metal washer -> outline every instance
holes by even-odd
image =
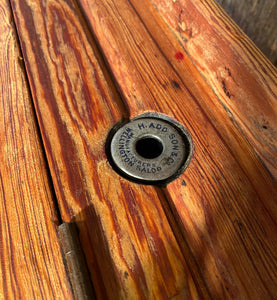
[[[129,179],[135,181],[149,184],[166,183],[179,176],[185,169],[192,155],[192,147],[191,138],[183,126],[167,117],[158,118],[155,113],[155,117],[138,117],[125,124],[114,132],[111,138],[108,151],[113,166],[120,174]],[[138,143],[140,146],[138,149]]]

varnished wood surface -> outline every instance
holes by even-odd
[[[25,76],[24,67],[18,43],[12,15],[8,1],[4,0],[0,5],[0,133],[0,280],[0,299],[72,299],[71,291],[64,266],[59,242],[56,231],[59,220],[58,219],[43,153],[36,122]]]
[[[277,78],[276,69],[255,46],[216,3],[211,0],[194,2],[190,1],[181,1],[153,0],[159,16],[161,16],[180,43],[183,50],[188,54],[216,95],[215,101],[216,105],[223,105],[230,116],[243,133],[272,175],[277,182],[277,148],[276,144],[277,136]]]
[[[194,157],[187,171],[178,179],[169,185],[165,191],[184,239],[192,252],[212,298],[229,299],[237,298],[247,299],[264,297],[270,300],[277,292],[276,281],[276,184],[252,147],[256,141],[249,145],[247,131],[237,127],[229,112],[203,78],[191,60],[162,19],[156,9],[147,1],[94,1],[80,0],[83,9],[110,66],[131,116],[147,111],[160,111],[176,118],[190,130],[195,146]],[[248,105],[260,105],[260,111],[270,119],[268,128],[273,128],[276,121],[275,70],[264,58],[257,54],[258,65],[264,63],[268,69],[268,75],[264,70],[260,72],[246,63],[242,64],[238,75],[253,78],[252,72],[256,72],[257,77],[267,75],[269,79],[258,85],[258,80],[253,86],[258,94],[248,98]],[[233,110],[237,110],[241,117],[246,123],[245,108],[234,105]],[[276,138],[273,134],[270,145],[276,147]],[[250,89],[246,80],[240,89]],[[218,48],[221,44],[221,39],[213,41]],[[186,1],[193,12],[193,2]],[[230,60],[229,64],[231,69],[236,60]],[[265,95],[261,100],[258,90]],[[245,100],[239,95],[237,102]],[[208,2],[200,1],[199,6],[203,5]],[[260,116],[257,111],[252,117]],[[175,3],[169,1],[167,7]],[[276,163],[275,155],[271,162]],[[236,42],[231,45],[236,48]],[[250,70],[244,74],[246,68]]]
[[[70,1],[12,1],[15,16],[31,89],[55,188],[63,220],[76,222],[80,231],[80,237],[98,298],[121,299],[167,299],[173,297],[199,299],[207,297],[207,292],[199,275],[193,278],[186,262],[194,263],[193,257],[184,257],[175,238],[162,207],[163,196],[158,194],[154,188],[130,183],[119,176],[113,171],[105,156],[104,149],[105,140],[108,132],[115,123],[127,114],[107,74],[103,73],[104,67],[84,22],[74,2]]]
[[[12,3],[34,103],[63,220],[77,223],[83,248],[98,298],[149,299],[272,299],[277,293],[276,262],[276,184],[271,175],[275,176],[276,167],[274,123],[276,119],[275,70],[243,35],[237,36],[237,28],[209,1],[143,1],[80,0],[79,4],[86,17],[86,25],[75,1],[23,0]],[[182,123],[191,133],[195,148],[191,164],[182,176],[162,190],[131,183],[117,175],[108,164],[104,151],[105,139],[110,128],[122,118],[133,117],[146,111],[155,111],[167,114]],[[185,41],[174,26],[179,8],[189,20],[181,24],[183,31],[193,26]],[[266,118],[269,135],[258,128],[254,121],[262,116]],[[89,31],[93,33],[109,67],[107,71]],[[214,22],[214,32],[206,35],[201,31],[212,30],[210,20]],[[233,77],[236,84],[232,90],[229,84]],[[220,44],[225,53],[217,52]],[[206,50],[199,46],[206,45]]]

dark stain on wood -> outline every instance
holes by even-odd
[[[173,80],[171,82],[173,88],[176,89],[180,89],[180,85],[177,81]]]

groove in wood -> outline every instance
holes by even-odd
[[[259,153],[273,173],[276,168],[276,156],[270,152],[277,137],[272,136],[273,143],[262,135],[256,135],[260,142],[249,138],[252,133],[238,127],[230,110],[233,106],[242,119],[240,124],[249,123],[246,106],[233,103],[230,109],[220,104],[215,93],[216,83],[208,85],[202,74],[209,71],[209,57],[205,57],[202,48],[195,48],[195,53],[200,60],[202,68],[200,73],[165,22],[161,15],[148,1],[94,1],[80,0],[85,15],[93,30],[120,89],[123,98],[132,116],[148,111],[158,111],[174,117],[188,129],[192,136],[195,146],[194,157],[186,172],[178,179],[170,184],[165,191],[171,208],[174,213],[186,245],[188,245],[200,270],[212,298],[262,298],[271,299],[276,293],[277,288],[276,259],[276,223],[277,211],[275,199],[277,195],[276,184],[256,153]],[[258,113],[257,106],[267,117],[272,127],[276,119],[276,102],[274,95],[276,89],[274,69],[251,44],[253,54],[249,58],[242,55],[240,60],[246,59],[239,69],[236,58],[231,56],[227,64],[237,66],[237,73],[247,80],[240,81],[240,90],[249,92],[248,101],[254,104],[253,119]],[[217,15],[216,9],[207,12],[203,15],[195,13],[202,7],[212,1],[185,1],[187,8],[183,14],[195,14],[196,18],[187,18],[196,28],[203,25],[206,30],[214,30],[207,21]],[[206,48],[206,52],[218,48],[221,39],[214,40],[216,36],[202,35],[200,29],[194,33],[201,36],[201,45]],[[249,41],[242,45],[235,38],[235,31],[230,31],[231,40],[224,47],[224,51],[221,55],[222,59],[234,48],[243,47],[247,50]],[[165,9],[172,6],[179,8],[181,1],[166,1],[164,5],[163,15],[176,20],[175,12]],[[225,22],[217,20],[216,29],[230,21],[225,17]],[[216,58],[210,62],[221,63]],[[256,69],[257,65],[261,66],[261,72]],[[254,95],[254,86],[259,92]],[[255,83],[251,87],[248,80]],[[220,66],[224,69],[224,60]],[[267,157],[271,157],[268,164]]]
[[[277,74],[276,69],[255,46],[253,43],[213,0],[200,1],[196,3],[189,1],[183,1],[151,0],[157,11],[156,18],[158,22],[162,18],[178,40],[184,50],[196,66],[217,96],[214,100],[216,105],[222,105],[239,128],[270,172],[273,177],[277,180],[277,96]]]
[[[5,0],[0,4],[0,123],[0,299],[72,299],[72,294],[64,266],[57,232],[58,218],[53,196],[41,143],[25,76],[25,72],[9,2]]]
[[[201,280],[201,276],[193,277],[187,265],[192,258],[183,256],[161,205],[159,196],[153,187],[146,187],[130,183],[116,175],[107,161],[104,150],[105,140],[109,130],[117,121],[128,116],[128,111],[121,101],[107,73],[84,21],[73,1],[30,0],[12,1],[13,9],[36,110],[50,168],[63,220],[75,222],[79,228],[81,242],[92,278],[97,297],[115,299],[167,299],[173,297],[182,297],[196,299],[206,298],[206,289]]]

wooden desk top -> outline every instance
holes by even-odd
[[[243,33],[212,0],[193,1],[189,0],[19,0],[5,0],[0,6],[1,42],[1,154],[0,177],[1,183],[0,298],[91,299],[89,295],[76,288],[82,279],[82,272],[76,273],[74,262],[80,259],[83,251],[89,278],[82,286],[92,285],[96,299],[274,299],[277,294],[277,202],[277,103],[277,82],[276,69]],[[156,112],[165,114],[182,124],[191,134],[194,147],[192,160],[184,173],[165,187],[147,186],[131,182],[117,174],[109,164],[105,151],[105,144],[108,133],[117,122],[135,117],[146,112]],[[75,240],[57,233],[58,226],[66,221],[76,225],[79,237]],[[69,245],[81,242],[77,251],[68,249]]]

